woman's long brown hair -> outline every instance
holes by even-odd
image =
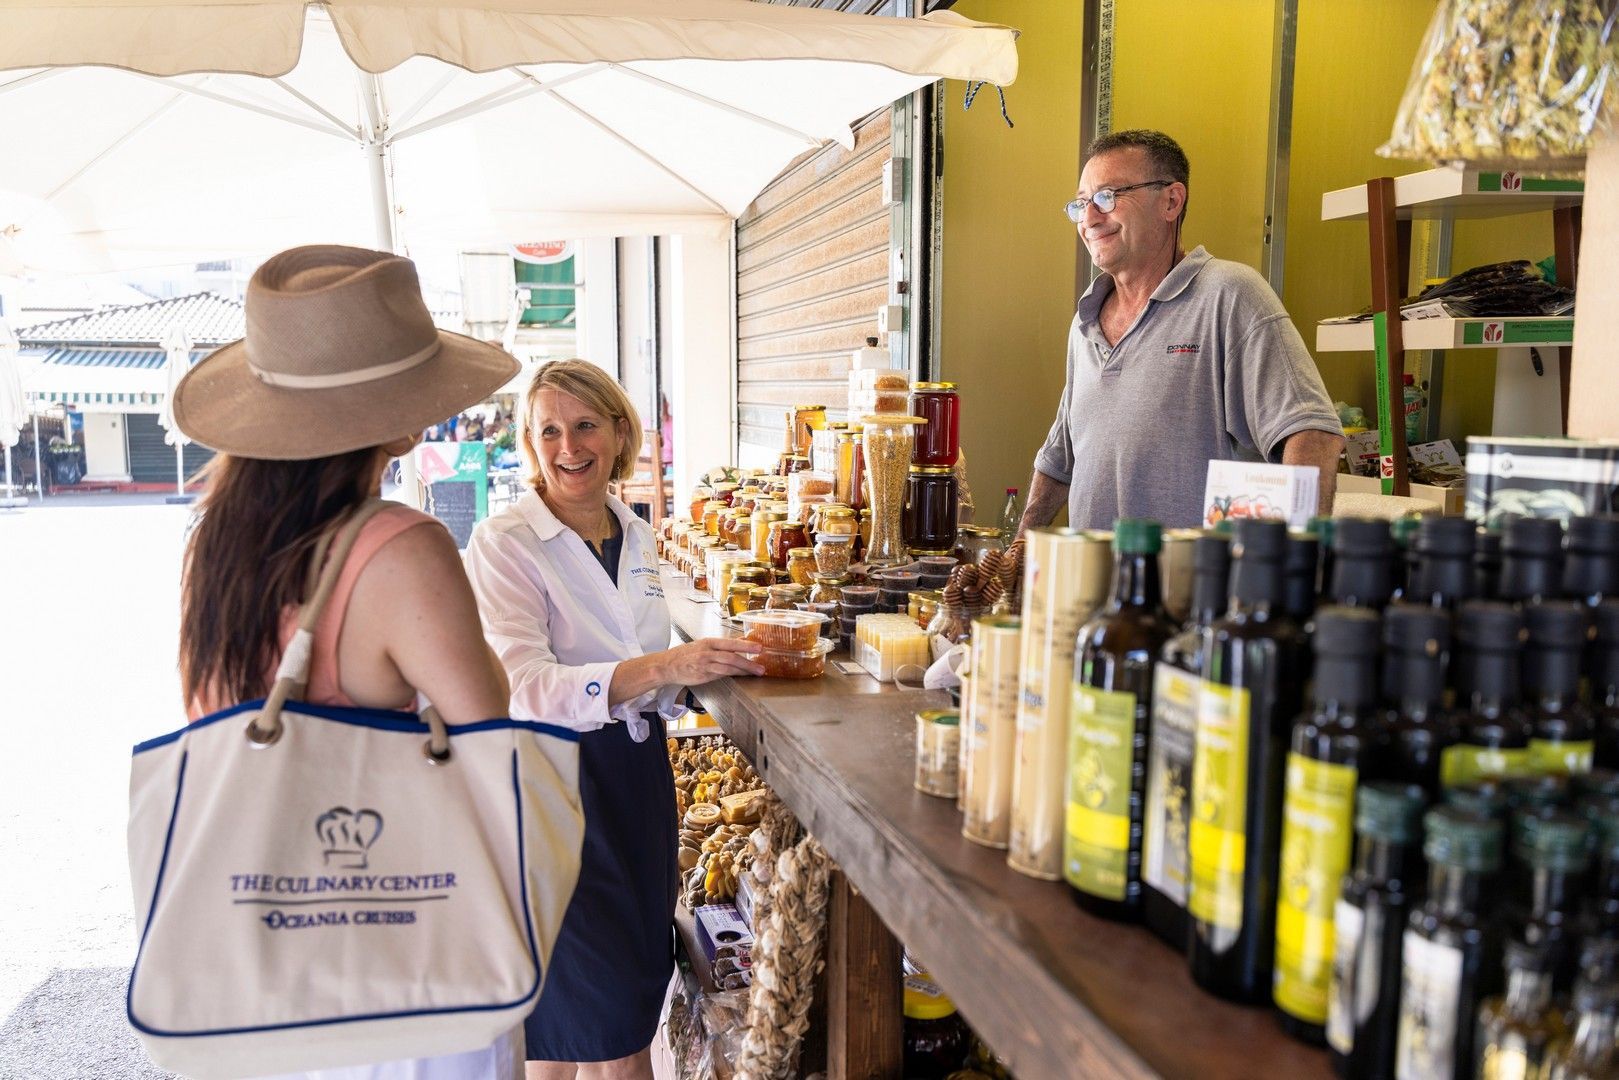
[[[309,562],[322,530],[372,495],[381,451],[374,447],[328,457],[298,461],[276,461],[219,455],[209,467],[209,489],[187,543],[182,580],[180,670],[185,700],[216,707],[266,696],[270,671],[279,659],[281,614],[285,605],[301,603]]]

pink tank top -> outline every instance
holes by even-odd
[[[327,606],[315,628],[309,683],[303,699],[311,704],[352,707],[356,704],[341,690],[338,660],[338,647],[348,604],[357,581],[368,563],[385,544],[410,528],[425,524],[442,525],[435,517],[409,507],[398,505],[380,511],[363,525],[338,579]],[[298,606],[288,606],[282,613],[280,639],[283,648],[296,631],[300,612]],[[193,720],[237,703],[229,701],[195,701],[187,711]],[[266,686],[273,682],[280,656],[266,671]]]

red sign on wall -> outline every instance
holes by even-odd
[[[547,265],[563,262],[573,254],[571,241],[538,241],[512,244],[512,256],[522,262],[538,265]]]

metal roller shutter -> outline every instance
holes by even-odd
[[[738,462],[744,466],[772,467],[780,450],[785,408],[800,403],[824,404],[836,414],[846,409],[850,354],[877,332],[877,310],[888,302],[892,214],[882,198],[882,174],[891,152],[891,110],[884,108],[858,125],[852,152],[835,145],[810,153],[773,182],[737,222],[737,356]]]

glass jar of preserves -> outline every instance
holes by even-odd
[[[771,540],[771,564],[779,569],[786,570],[788,554],[792,549],[808,547],[808,539],[802,522],[795,520],[785,520],[774,525]]]
[[[751,553],[752,545],[752,518],[750,514],[744,512],[735,519],[731,541],[741,550]]]
[[[796,473],[810,471],[811,467],[811,459],[808,455],[798,454],[783,454],[781,461],[782,475],[787,476]]]
[[[754,586],[750,583],[733,580],[727,591],[726,600],[726,615],[733,617],[742,612],[748,610],[749,597]]]
[[[917,432],[912,463],[918,465],[954,467],[958,456],[960,400],[956,384],[947,382],[918,382],[911,385],[910,408],[912,413],[927,420],[927,424]]]
[[[814,546],[814,555],[817,572],[828,575],[839,576],[848,574],[852,561],[854,541],[854,536],[828,533],[824,532],[817,537]]]
[[[953,468],[948,466],[911,466],[909,471],[904,519],[904,536],[908,548],[949,551],[957,539],[957,479]]]
[[[787,553],[787,572],[793,583],[808,588],[811,583],[811,576],[817,572],[814,548],[806,547],[791,548]]]
[[[998,528],[978,525],[963,525],[958,528],[956,541],[951,553],[961,563],[977,565],[985,552],[992,550],[1005,550],[1005,539]]]
[[[854,536],[858,531],[858,519],[855,511],[846,506],[838,505],[830,505],[822,508],[817,517],[816,538],[823,536]]]
[[[717,499],[710,499],[704,506],[702,518],[705,533],[710,536],[719,537],[720,516],[724,513],[727,507],[725,503]]]
[[[776,525],[785,520],[785,512],[779,512],[773,509],[765,509],[755,512],[752,523],[752,548],[755,560],[764,563],[770,563],[773,546],[772,533]]]
[[[700,524],[703,519],[703,515],[706,504],[712,497],[712,491],[704,485],[693,489],[690,505],[690,517],[693,522]]]
[[[808,594],[808,588],[795,584],[780,584],[769,587],[766,601],[764,606],[766,610],[797,610],[797,605],[805,601]]]
[[[871,532],[866,543],[865,562],[875,566],[892,566],[904,563],[907,557],[903,530],[908,474],[917,428],[923,421],[912,416],[874,415],[867,417],[862,434],[872,514]]]
[[[763,610],[768,602],[770,586],[756,585],[751,588],[748,597],[747,610]]]
[[[861,428],[857,425],[837,432],[833,466],[834,486],[834,495],[838,502],[846,505],[850,503],[853,478],[855,453],[859,444]]]
[[[924,630],[928,628],[937,614],[942,603],[942,592],[934,590],[912,590],[908,597],[907,613]]]
[[[812,584],[806,600],[810,603],[841,603],[843,587],[849,583],[850,577],[818,573],[812,576]]]
[[[732,503],[736,492],[740,486],[737,482],[719,482],[714,485],[714,498],[729,507]]]
[[[768,567],[760,566],[755,560],[740,566],[733,573],[733,582],[747,583],[751,586],[774,584],[773,572]]]

